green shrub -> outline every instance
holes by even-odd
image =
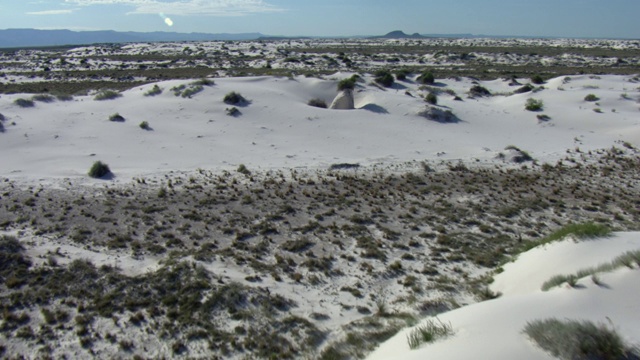
[[[338,91],[350,90],[354,89],[358,78],[360,78],[356,75],[353,75],[352,77],[344,79],[339,82],[337,86]]]
[[[411,331],[407,338],[410,349],[415,349],[425,343],[429,343],[441,338],[445,338],[454,334],[451,324],[446,324],[436,318],[437,322],[432,319],[427,320],[425,324],[417,327]]]
[[[251,173],[248,169],[244,164],[240,164],[238,168],[237,167],[237,172],[241,173],[247,176],[250,176],[251,174]]]
[[[401,81],[402,81],[406,80],[407,76],[411,74],[410,70],[402,69],[397,71],[396,72],[396,80]]]
[[[151,89],[144,93],[144,96],[150,97],[148,96],[155,96],[161,94],[163,91],[156,83]]]
[[[625,344],[619,334],[614,330],[602,324],[597,325],[589,321],[546,319],[547,320],[537,320],[527,323],[523,331],[528,336],[540,347],[557,358],[566,360],[585,359],[637,359],[640,354],[637,350]]]
[[[534,88],[531,84],[527,84],[519,88],[514,91],[515,94],[520,94],[532,91]]]
[[[15,104],[20,107],[25,108],[34,107],[35,105],[34,101],[32,100],[25,99],[21,98],[14,100],[14,104]]]
[[[327,108],[327,104],[324,100],[315,98],[317,99],[313,99],[309,100],[308,105],[311,106],[321,108]]]
[[[418,82],[422,83],[423,84],[434,84],[435,80],[435,78],[432,72],[428,71],[425,71],[417,78]]]
[[[432,92],[428,93],[425,99],[428,103],[435,105],[437,104],[437,95]]]
[[[122,96],[119,92],[111,90],[103,90],[98,93],[94,98],[94,100],[101,101],[106,100],[110,100],[115,99]]]
[[[589,94],[585,96],[584,100],[590,102],[594,102],[599,100],[599,98],[594,94]]]
[[[380,70],[375,73],[375,82],[385,87],[391,87],[394,83],[394,78],[392,74],[387,70]]]
[[[479,85],[473,85],[469,91],[469,95],[476,97],[490,96],[492,95],[490,91],[483,87]]]
[[[575,224],[570,224],[539,240],[527,242],[519,252],[526,251],[537,246],[561,240],[570,234],[579,239],[590,239],[609,236],[611,233],[611,229],[604,225],[588,222],[589,223]]]
[[[544,101],[531,98],[528,98],[525,104],[525,109],[529,111],[541,111],[543,108],[543,102]]]
[[[246,103],[246,99],[239,93],[238,93],[234,91],[231,92],[226,94],[224,98],[223,97],[223,102],[230,105],[240,105]]]
[[[96,161],[89,170],[88,175],[93,178],[101,178],[105,176],[111,172],[109,166],[106,164],[100,161]]]
[[[72,95],[66,94],[56,94],[55,97],[60,101],[71,101],[74,99]]]
[[[55,101],[55,97],[52,96],[47,94],[37,94],[32,97],[32,100],[46,103],[50,103]]]
[[[203,78],[193,82],[192,85],[199,86],[211,86],[215,85],[215,84],[214,80],[205,78]]]
[[[181,95],[182,98],[190,98],[194,95],[204,90],[203,86],[199,85],[192,85],[184,89],[184,90]]]
[[[139,125],[140,128],[144,130],[149,130],[151,129],[148,122],[146,121],[142,121]]]
[[[125,118],[118,113],[114,113],[116,114],[112,114],[109,118],[109,121],[114,122],[124,122],[125,120]]]
[[[536,75],[531,77],[531,82],[535,84],[544,84],[544,80],[540,75]]]
[[[235,107],[230,107],[232,108],[227,108],[225,109],[226,113],[226,115],[235,117],[241,115],[241,114],[240,110]]]

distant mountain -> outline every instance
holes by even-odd
[[[415,33],[411,35],[407,34],[402,31],[398,30],[387,33],[387,35],[370,37],[370,38],[375,39],[417,39],[426,38],[425,36],[418,34],[420,33]]]
[[[76,45],[83,45],[99,43],[155,42],[166,41],[193,41],[232,40],[253,40],[266,36],[259,33],[250,33],[232,34],[224,33],[218,34],[196,33],[154,32],[145,33],[141,32],[92,31],[48,30],[22,29],[9,29],[5,30],[0,30],[0,48],[44,47],[53,46]]]

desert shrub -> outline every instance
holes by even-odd
[[[423,84],[434,84],[435,80],[435,78],[432,72],[428,71],[425,71],[417,78],[418,82],[422,83]]]
[[[529,111],[541,111],[543,108],[543,102],[544,101],[531,98],[528,98],[525,104],[525,109]]]
[[[203,86],[199,85],[193,85],[188,87],[182,91],[181,96],[181,97],[186,98],[190,98],[194,95],[204,90]]]
[[[246,99],[239,93],[238,93],[234,91],[231,92],[226,94],[223,99],[223,102],[230,105],[239,105],[245,103],[246,103]]]
[[[446,324],[436,318],[436,320],[430,319],[424,324],[417,327],[411,331],[407,337],[408,344],[411,349],[415,349],[425,343],[429,343],[441,338],[445,338],[454,334],[451,324]]]
[[[192,85],[199,86],[211,86],[215,85],[215,84],[214,80],[205,78],[203,78],[193,82]]]
[[[411,73],[409,70],[405,69],[401,69],[397,71],[396,72],[396,80],[401,81],[402,81],[406,80],[407,76],[411,74]]]
[[[75,98],[71,95],[67,94],[56,94],[55,97],[60,101],[71,101]]]
[[[155,96],[161,94],[163,91],[156,83],[151,89],[144,93],[144,96],[150,97],[148,96]]]
[[[125,118],[118,113],[115,113],[111,115],[110,114],[109,121],[114,122],[124,122],[125,120]]]
[[[105,176],[111,172],[109,166],[106,164],[100,161],[95,161],[97,162],[94,162],[88,173],[89,176],[93,178],[101,178]]]
[[[241,115],[241,114],[240,110],[235,107],[230,107],[232,108],[227,108],[225,109],[226,113],[226,115],[235,117]]]
[[[525,243],[519,251],[520,252],[526,251],[536,246],[545,244],[564,239],[567,235],[572,235],[579,239],[591,239],[609,236],[612,230],[605,225],[588,222],[589,223],[571,224],[565,226],[551,234],[541,239]]]
[[[305,238],[301,238],[303,239],[293,240],[288,240],[284,242],[281,246],[282,249],[286,251],[293,252],[302,252],[307,250],[315,245],[313,242]]]
[[[0,122],[5,121],[6,119],[6,118],[1,112],[0,114]]]
[[[339,82],[337,86],[338,91],[350,90],[354,89],[359,76],[354,74],[354,75],[349,78],[344,79]]]
[[[475,97],[490,96],[492,95],[489,90],[479,85],[473,85],[469,91],[470,95]]]
[[[538,320],[527,323],[523,331],[532,340],[544,350],[558,358],[567,360],[584,359],[636,359],[640,354],[637,350],[625,344],[619,334],[614,330],[602,324],[597,325],[589,321],[563,320],[552,319]]]
[[[98,93],[94,98],[94,100],[101,101],[106,100],[110,100],[115,99],[122,96],[119,92],[111,90],[103,90]]]
[[[149,123],[146,121],[142,121],[139,125],[140,128],[144,130],[149,130],[151,129]]]
[[[537,119],[541,121],[548,121],[552,119],[547,115],[545,114],[539,114],[538,116],[537,114]]]
[[[435,105],[437,104],[437,95],[432,92],[429,92],[425,98],[425,100],[429,103]]]
[[[391,87],[394,83],[394,78],[392,74],[387,70],[382,69],[384,70],[378,70],[375,74],[375,82],[385,87]]]
[[[34,101],[32,100],[20,98],[14,101],[14,104],[20,107],[25,108],[34,107],[35,105]]]
[[[599,98],[594,94],[589,94],[585,96],[584,100],[590,102],[594,102],[599,100]]]
[[[535,75],[531,77],[531,82],[535,84],[542,84],[544,83],[544,79],[539,75]]]
[[[515,94],[519,94],[529,92],[533,90],[534,88],[531,84],[527,84],[519,88],[514,91]]]
[[[309,100],[308,105],[311,106],[321,108],[327,108],[327,104],[324,100],[316,98],[314,99]]]
[[[244,164],[240,164],[237,169],[237,172],[241,173],[247,176],[250,176],[251,174],[251,173],[248,169]]]
[[[55,97],[52,96],[47,94],[37,94],[32,97],[32,100],[46,103],[50,103],[55,101]]]

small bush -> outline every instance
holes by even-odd
[[[428,103],[435,105],[437,104],[437,95],[432,92],[428,93],[425,99]]]
[[[237,167],[237,172],[241,173],[247,176],[250,176],[251,174],[251,173],[248,169],[244,164],[240,164],[238,168]]]
[[[194,95],[204,90],[203,86],[199,85],[193,85],[189,87],[188,87],[182,92],[181,97],[186,98],[190,98]]]
[[[562,321],[555,319],[548,319],[529,322],[522,331],[544,350],[558,358],[567,360],[582,359],[636,359],[640,354],[637,350],[625,344],[619,334],[614,330],[602,324],[597,325],[589,321],[580,321],[570,320]]]
[[[56,97],[59,101],[72,101],[74,99],[72,95],[66,94],[57,94]]]
[[[413,330],[410,333],[407,337],[408,344],[411,349],[415,349],[425,343],[429,343],[441,338],[445,338],[454,334],[451,324],[445,324],[436,318],[437,322],[431,319],[430,319],[423,325],[417,327]]]
[[[214,80],[205,78],[203,78],[193,82],[192,85],[201,86],[211,86],[215,85],[215,84]]]
[[[435,78],[432,72],[428,71],[425,71],[417,78],[418,82],[422,83],[423,84],[434,84],[435,80]]]
[[[537,119],[541,121],[548,121],[552,119],[547,115],[545,114],[539,114],[538,116],[537,114]]]
[[[55,97],[52,96],[47,94],[37,94],[32,97],[32,100],[46,103],[50,103],[55,101]]]
[[[231,105],[239,105],[245,103],[246,103],[246,99],[239,93],[232,91],[224,96],[223,101],[225,103]]]
[[[148,96],[155,96],[161,94],[163,91],[156,83],[151,89],[144,93],[144,96],[150,97]]]
[[[116,114],[112,114],[109,118],[109,121],[114,122],[124,122],[125,120],[125,118],[118,113],[114,113]]]
[[[142,121],[139,125],[140,128],[144,130],[149,130],[151,129],[149,123],[146,121]]]
[[[96,161],[89,170],[88,175],[93,178],[101,178],[107,175],[111,172],[109,166],[106,164],[100,161]]]
[[[309,100],[308,105],[311,106],[321,108],[327,108],[327,104],[324,100],[315,98],[317,99],[313,99]]]
[[[226,113],[226,115],[235,117],[241,115],[241,114],[240,110],[235,107],[230,107],[232,108],[227,108],[225,109]]]
[[[401,81],[402,81],[406,80],[407,76],[411,74],[410,70],[402,69],[396,72],[396,80]]]
[[[544,101],[531,98],[528,98],[525,104],[525,109],[529,111],[541,111],[543,108],[543,102]]]
[[[115,99],[122,96],[119,92],[111,90],[104,90],[100,92],[94,97],[94,100],[100,101],[109,100]]]
[[[536,75],[532,77],[531,78],[531,82],[535,84],[544,84],[544,80],[540,75]]]
[[[337,86],[338,91],[351,90],[353,90],[359,77],[359,76],[355,74],[349,78],[344,79],[339,82]]]
[[[585,96],[584,100],[588,102],[594,102],[599,100],[599,98],[594,94],[589,94]]]
[[[25,99],[21,98],[14,100],[14,104],[15,104],[20,107],[25,108],[34,107],[35,105],[34,101],[32,100]]]
[[[394,78],[392,74],[387,70],[380,70],[375,73],[375,82],[385,87],[389,87],[393,86],[394,82]]]
[[[469,94],[474,97],[492,96],[490,95],[492,95],[490,91],[483,87],[479,85],[473,85],[469,91]]]
[[[519,88],[514,91],[515,94],[520,94],[532,91],[534,88],[532,85],[528,84],[525,85]]]

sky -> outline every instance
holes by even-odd
[[[0,29],[19,28],[87,30],[199,32],[208,33],[241,33],[258,32],[269,35],[298,36],[334,36],[381,35],[394,30],[402,30],[408,33],[435,34],[466,34],[611,38],[640,38],[640,0],[0,0]]]

